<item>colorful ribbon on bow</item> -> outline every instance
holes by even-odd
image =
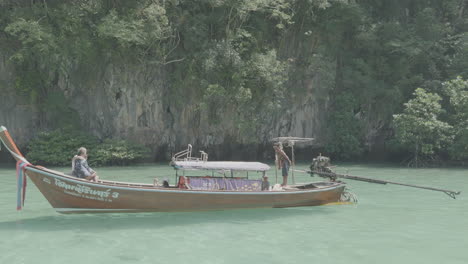
[[[25,172],[25,168],[31,164],[26,162],[20,161],[18,161],[16,165],[17,175],[17,210],[21,210],[24,205],[25,197],[26,193],[27,177]]]

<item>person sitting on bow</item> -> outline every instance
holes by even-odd
[[[72,175],[76,177],[81,178],[88,180],[97,182],[99,178],[94,170],[92,170],[89,166],[87,162],[87,152],[86,148],[82,147],[79,147],[77,155],[74,156],[72,160]]]

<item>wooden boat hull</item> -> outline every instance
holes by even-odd
[[[322,188],[288,191],[243,192],[239,191],[204,191],[154,187],[150,185],[139,186],[108,183],[95,183],[36,167],[32,166],[26,168],[26,173],[57,212],[64,213],[142,212],[163,212],[220,210],[251,208],[272,208],[320,205],[339,201],[345,187],[343,183],[334,183],[329,186]]]
[[[12,139],[5,127],[0,127],[0,140],[17,161],[21,163],[25,170],[26,175],[30,178],[56,211],[63,213],[90,213],[113,212],[160,212],[221,210],[251,208],[271,208],[321,205],[340,201],[341,196],[344,191],[345,185],[337,182],[321,183],[319,187],[287,190],[283,191],[229,191],[225,190],[209,191],[156,187],[149,184],[140,184],[105,181],[97,183],[70,176],[38,166],[31,165],[23,156]]]

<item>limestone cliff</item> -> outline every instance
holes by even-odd
[[[272,137],[281,136],[315,137],[320,141],[324,136],[324,127],[327,102],[322,94],[320,97],[315,96],[313,86],[314,81],[309,81],[306,96],[293,96],[291,104],[283,114],[267,116],[262,123],[247,135],[237,132],[233,113],[227,112],[221,113],[221,122],[215,125],[210,122],[206,113],[197,109],[197,102],[186,98],[185,103],[175,102],[170,95],[172,85],[164,78],[169,73],[167,69],[146,65],[135,65],[111,63],[104,63],[99,65],[93,65],[86,75],[72,65],[58,75],[55,89],[62,92],[67,103],[79,120],[83,129],[101,138],[121,138],[149,146],[153,151],[154,160],[167,160],[173,153],[183,149],[191,142],[196,150],[209,150],[212,158],[246,159],[263,158],[271,154],[269,141]],[[8,128],[14,136],[20,146],[24,147],[30,138],[34,137],[38,132],[50,129],[50,122],[44,121],[44,116],[52,113],[43,113],[23,98],[15,89],[15,71],[9,66],[6,57],[0,61],[0,88],[2,96],[0,98],[0,123]],[[187,87],[186,95],[190,95],[190,87]]]

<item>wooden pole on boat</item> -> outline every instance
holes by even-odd
[[[368,178],[364,177],[347,175],[318,171],[308,171],[311,175],[316,174],[322,177],[326,177],[335,180],[336,178],[340,178],[349,179],[367,182],[371,183],[384,184],[391,184],[404,186],[416,188],[443,192],[449,196],[454,199],[456,199],[456,195],[460,195],[460,191],[455,191],[449,190],[430,187],[414,185],[383,180]]]
[[[276,185],[278,182],[278,156],[275,150],[275,173]]]
[[[292,181],[294,185],[295,183],[294,171],[295,167],[295,162],[294,147],[294,141],[290,141],[292,153],[291,155],[292,155]]]

